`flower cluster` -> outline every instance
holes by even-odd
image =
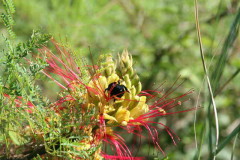
[[[56,113],[58,117],[62,117],[61,124],[65,131],[61,134],[69,139],[70,135],[77,135],[84,138],[74,138],[73,141],[78,142],[76,146],[67,146],[64,150],[74,150],[74,152],[69,152],[68,156],[75,159],[120,159],[145,159],[140,157],[133,157],[131,151],[126,144],[124,139],[114,130],[117,128],[122,128],[129,134],[140,136],[144,129],[148,131],[148,134],[155,146],[164,153],[159,143],[159,126],[164,127],[166,131],[172,139],[174,143],[179,138],[166,126],[159,122],[155,122],[153,118],[191,110],[170,111],[180,105],[185,101],[181,99],[193,91],[190,91],[177,97],[169,98],[169,95],[174,91],[173,87],[164,94],[156,90],[147,90],[143,91],[140,80],[133,67],[133,63],[132,56],[126,51],[118,55],[118,60],[116,61],[109,55],[104,56],[104,61],[99,62],[99,65],[90,65],[82,64],[81,66],[77,65],[72,55],[65,49],[53,41],[53,42],[59,54],[54,54],[47,48],[43,48],[39,51],[47,57],[47,63],[50,65],[42,72],[46,75],[60,86],[63,90],[59,95],[59,99],[50,106]],[[104,149],[103,145],[110,145],[115,155],[108,155]],[[58,75],[62,80],[54,78],[53,74]],[[88,154],[88,158],[83,156]],[[77,155],[73,153],[81,153]]]
[[[146,113],[149,111],[149,107],[146,103],[146,96],[142,96],[138,95],[141,89],[141,84],[137,75],[133,73],[132,66],[132,59],[125,50],[119,59],[119,66],[122,68],[118,70],[120,74],[117,74],[115,65],[111,57],[107,57],[107,66],[101,66],[101,69],[96,72],[100,72],[99,76],[91,80],[88,85],[87,104],[92,105],[98,108],[100,115],[102,115],[104,120],[107,124],[116,125],[127,126],[130,120],[134,120],[141,115]]]

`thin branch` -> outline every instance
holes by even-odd
[[[240,68],[238,69],[237,69],[231,77],[219,88],[216,92],[214,96],[216,97],[225,87],[229,84],[232,80],[233,79],[238,75],[239,72],[240,74]]]

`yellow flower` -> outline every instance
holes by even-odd
[[[127,125],[128,120],[129,122],[130,115],[130,111],[125,108],[124,108],[121,106],[116,113],[115,118],[116,116],[116,120],[119,121],[117,122],[124,126]]]
[[[146,96],[141,96],[139,101],[136,107],[133,108],[130,112],[131,119],[132,118],[134,119],[141,115],[147,113],[149,110],[149,108],[147,104],[146,103]]]
[[[130,119],[136,118],[142,114],[147,113],[149,109],[146,103],[146,96],[137,96],[141,89],[141,84],[138,77],[132,67],[132,58],[127,51],[122,52],[124,53],[119,57],[117,67],[111,57],[108,56],[106,61],[97,72],[101,76],[97,76],[88,83],[88,87],[87,100],[88,105],[91,104],[97,108],[99,112],[97,117],[102,114],[104,119],[108,120],[107,124],[115,123],[119,124],[123,126],[127,125]],[[121,87],[126,88],[124,94],[120,96],[120,98],[116,96],[112,96],[111,91],[107,90],[110,84],[115,83]],[[116,87],[115,85],[112,89]]]

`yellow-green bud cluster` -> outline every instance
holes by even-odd
[[[118,63],[116,64],[113,60],[111,56],[107,56],[105,62],[101,63],[99,70],[96,72],[101,74],[96,80],[91,80],[88,85],[93,90],[98,91],[98,93],[90,91],[87,95],[87,101],[88,105],[94,104],[92,105],[99,108],[99,112],[104,115],[104,119],[108,120],[108,124],[116,123],[124,126],[128,124],[129,120],[134,119],[141,115],[149,111],[148,105],[146,103],[146,96],[137,96],[140,92],[142,87],[138,76],[133,68],[132,56],[125,50],[121,55],[118,56]],[[119,99],[115,99],[111,97],[105,98],[110,95],[106,89],[108,85],[114,82],[118,82],[122,85],[126,86],[129,92],[125,92],[123,96]]]
[[[133,68],[133,64],[132,57],[133,56],[129,55],[128,51],[125,50],[121,55],[118,55],[118,59],[117,72],[123,79],[126,83],[126,87],[130,89],[128,90],[131,90],[131,93],[134,95],[138,94],[141,90],[142,89],[142,85],[141,84],[138,76]]]
[[[108,77],[115,73],[116,66],[113,60],[111,55],[107,55],[103,57],[100,57],[105,59],[105,62],[101,63],[100,66],[100,70],[99,70],[103,76]]]

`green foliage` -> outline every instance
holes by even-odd
[[[37,60],[39,61],[35,63],[28,62],[30,63],[30,65],[26,64],[27,60],[25,59],[29,53],[31,53],[35,50],[46,44],[50,37],[49,35],[42,34],[39,32],[33,32],[32,36],[31,36],[30,40],[24,43],[18,43],[17,45],[13,45],[7,38],[6,41],[7,45],[8,43],[7,49],[3,50],[2,52],[4,56],[2,59],[3,63],[2,64],[2,69],[4,68],[3,72],[4,89],[5,89],[4,93],[11,95],[22,96],[26,96],[27,98],[29,94],[31,91],[33,95],[37,93],[39,91],[35,85],[34,84],[33,79],[35,79],[35,75],[42,69],[46,66],[45,62],[41,60]]]
[[[13,15],[15,12],[15,8],[13,4],[12,0],[2,0],[3,6],[5,7],[3,7],[5,11],[5,13],[2,13],[1,16],[2,19],[4,24],[6,27],[11,38],[14,38],[15,37],[15,33],[13,31],[13,27],[14,23],[15,23],[13,19]]]
[[[230,27],[229,33],[228,34],[226,38],[222,48],[221,53],[218,59],[214,69],[213,68],[214,73],[213,71],[211,78],[212,77],[213,86],[213,90],[215,93],[218,87],[219,89],[219,83],[223,73],[224,73],[224,69],[227,61],[229,57],[229,53],[231,48],[232,48],[233,44],[235,41],[238,35],[240,26],[240,9],[238,9],[235,19],[234,19],[232,24]]]
[[[134,0],[127,1],[121,0],[112,1],[64,0],[15,0],[15,8],[11,0],[3,0],[0,8],[5,12],[1,14],[2,20],[0,27],[3,36],[0,40],[1,45],[0,64],[0,130],[0,144],[5,144],[10,150],[12,142],[19,145],[31,141],[27,137],[21,136],[20,129],[23,124],[29,125],[32,130],[38,129],[44,132],[46,140],[50,141],[45,145],[50,148],[49,142],[56,142],[60,139],[65,146],[80,145],[70,142],[58,130],[55,135],[48,136],[49,129],[44,119],[45,116],[55,116],[52,112],[44,108],[50,103],[44,95],[53,95],[53,88],[51,83],[38,81],[44,79],[41,72],[46,65],[44,58],[40,59],[37,50],[47,43],[51,36],[43,33],[51,33],[56,40],[65,44],[71,44],[70,48],[75,51],[74,56],[78,61],[78,66],[84,66],[85,61],[92,61],[91,58],[84,60],[78,58],[89,53],[87,46],[91,46],[93,62],[100,53],[119,52],[127,48],[133,54],[133,58],[142,83],[144,84],[143,89],[149,89],[158,88],[161,83],[167,79],[170,85],[180,73],[186,81],[181,88],[195,88],[196,92],[189,105],[194,106],[197,100],[203,108],[196,111],[196,133],[192,130],[194,112],[158,120],[167,122],[168,126],[176,129],[176,133],[182,140],[176,147],[172,147],[168,138],[160,134],[162,147],[167,146],[166,153],[171,159],[205,159],[217,153],[217,159],[228,159],[234,150],[234,159],[239,159],[240,154],[239,137],[233,150],[232,147],[232,140],[239,132],[239,126],[235,124],[239,121],[239,46],[239,2],[235,0],[199,1],[199,15],[205,59],[211,75],[211,80],[215,95],[220,125],[220,134],[219,147],[217,151],[208,148],[215,140],[214,123],[210,122],[208,127],[205,120],[214,117],[212,112],[207,113],[209,101],[209,94],[203,82],[204,78],[195,30],[194,12],[194,2],[186,0],[180,1],[170,0],[152,1],[144,0],[140,1]],[[20,108],[16,108],[14,100],[19,96],[25,97],[22,103],[30,101],[36,105],[38,112],[34,116],[26,113]],[[163,159],[161,155],[152,154],[147,147],[139,151],[139,155],[144,156],[148,155],[150,159],[156,157]],[[65,132],[73,125],[60,121],[51,131],[57,130],[60,125],[67,125]],[[82,68],[83,75],[87,75],[86,68]],[[4,93],[10,95],[9,99],[3,96]],[[88,76],[82,79],[88,80]],[[129,143],[133,142],[127,138]],[[34,159],[41,159],[40,156]],[[143,138],[143,143],[147,143]],[[196,135],[196,143],[194,138]]]
[[[33,63],[27,59],[33,54],[33,52],[47,43],[51,36],[47,34],[43,34],[38,31],[34,31],[30,39],[26,42],[20,42],[16,44],[16,37],[13,28],[14,22],[13,18],[13,14],[15,10],[14,6],[11,0],[3,0],[3,6],[5,10],[5,13],[2,13],[2,20],[4,24],[7,29],[9,36],[5,37],[5,47],[1,51],[1,81],[0,93],[1,97],[0,121],[1,145],[6,144],[8,149],[5,151],[8,156],[10,153],[10,148],[14,148],[14,145],[19,145],[19,146],[27,144],[30,140],[28,135],[23,135],[26,126],[29,125],[33,128],[42,128],[42,124],[43,120],[37,120],[35,116],[41,116],[45,111],[40,109],[48,103],[46,98],[42,96],[39,86],[35,84],[36,76],[44,67],[45,69],[46,63],[42,60],[38,60]],[[26,110],[29,102],[36,106],[40,110],[33,116],[28,114]],[[22,106],[22,104],[27,107],[22,107],[18,108],[18,105]]]

